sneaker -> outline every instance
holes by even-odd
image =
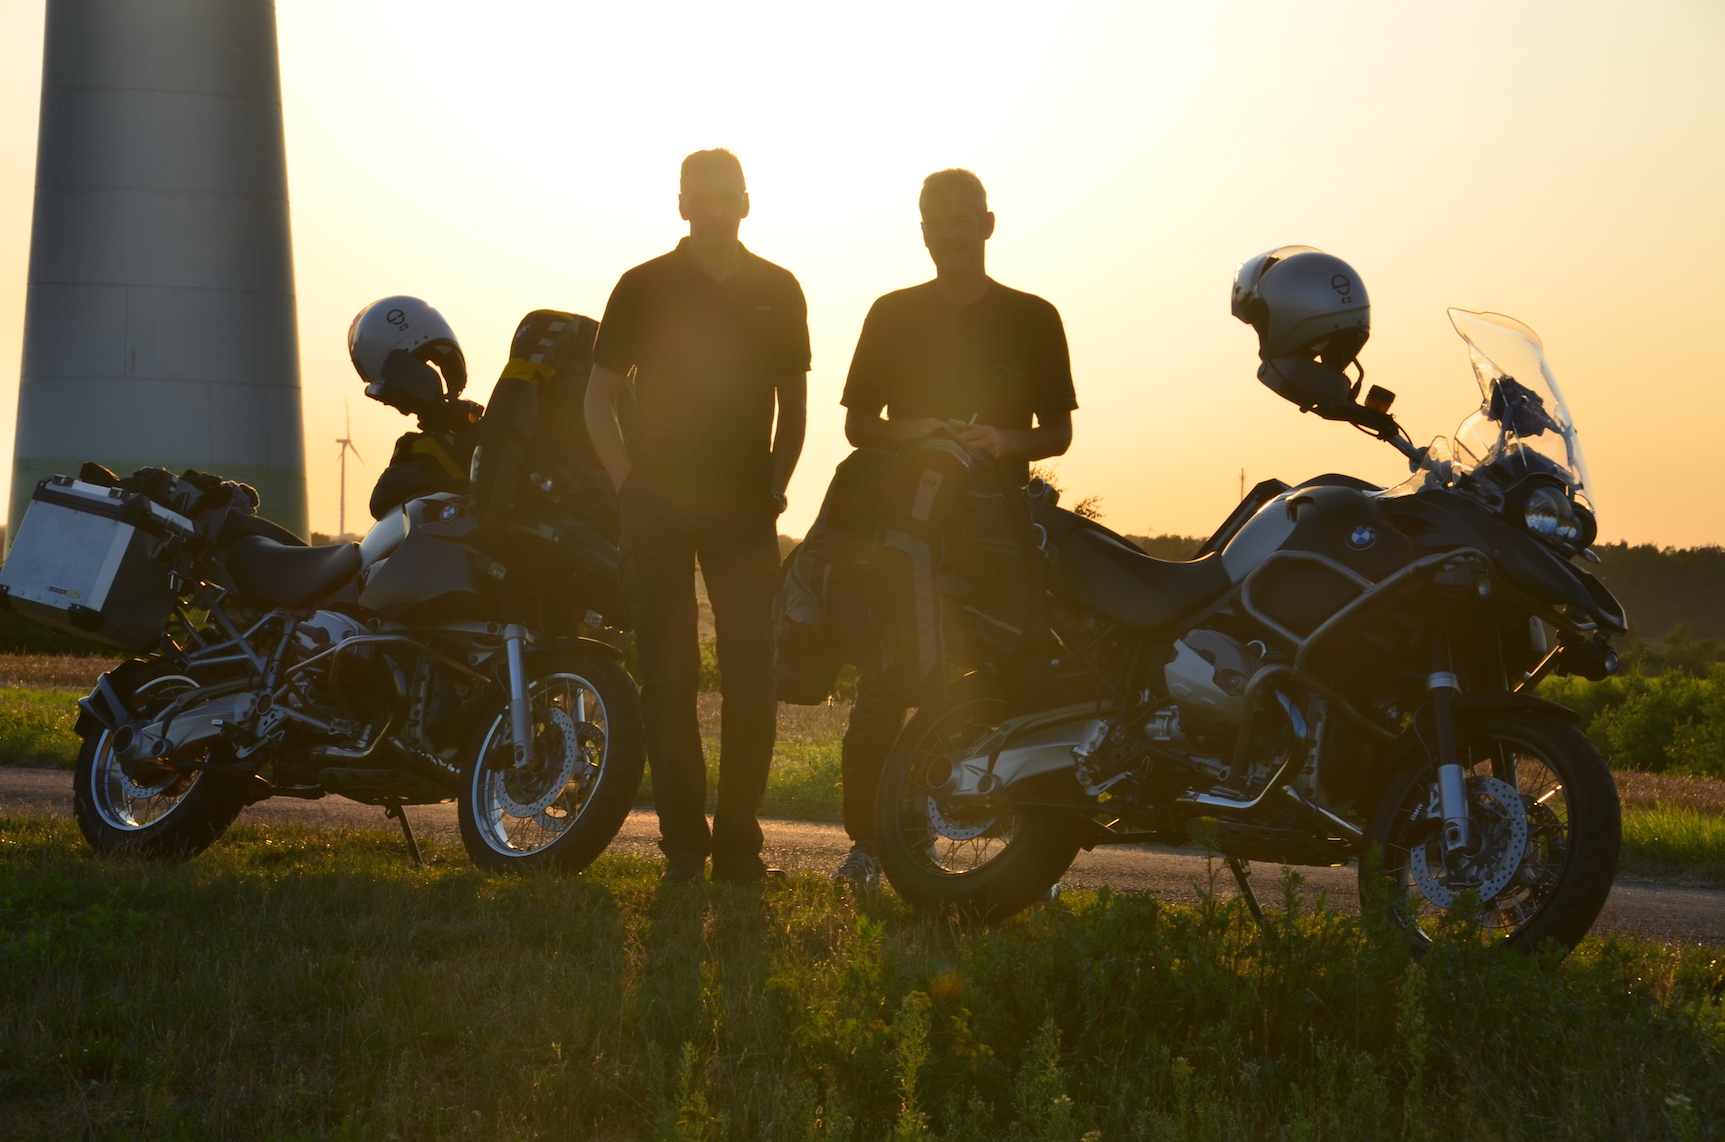
[[[704,878],[706,861],[705,857],[679,857],[669,857],[661,876],[661,884],[683,884],[698,883]]]
[[[828,877],[832,882],[846,886],[855,891],[872,892],[880,888],[881,864],[874,854],[860,845],[854,845],[840,867]]]

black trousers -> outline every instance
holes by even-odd
[[[713,857],[715,869],[758,862],[763,838],[756,816],[766,785],[776,732],[771,609],[779,568],[775,515],[771,507],[668,489],[637,473],[625,483],[622,495],[622,575],[634,616],[641,674],[644,723],[662,850],[671,858]],[[707,779],[696,708],[700,672],[697,605],[693,576],[699,559],[715,621],[722,699],[721,754],[716,813],[710,833],[705,811]]]
[[[842,744],[841,763],[844,827],[853,843],[873,843],[876,835],[875,801],[884,762],[904,725],[908,704],[904,696],[875,669],[859,669],[857,692]]]

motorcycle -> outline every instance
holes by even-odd
[[[6,604],[63,629],[76,630],[134,652],[81,700],[77,731],[83,740],[75,774],[74,814],[88,842],[99,852],[188,860],[216,841],[244,806],[274,796],[316,799],[332,793],[380,807],[400,823],[410,852],[419,858],[403,807],[457,800],[462,840],[470,857],[484,868],[585,868],[610,843],[632,804],[644,770],[638,694],[616,648],[584,633],[618,612],[617,550],[593,529],[571,519],[487,520],[475,511],[473,497],[446,492],[416,497],[385,513],[359,542],[307,547],[286,531],[249,513],[256,499],[244,485],[196,486],[156,469],[124,481],[88,464],[81,479],[51,477],[40,484],[0,580]],[[236,488],[255,498],[235,507]]]
[[[1446,912],[1472,908],[1483,938],[1530,949],[1548,938],[1573,948],[1600,913],[1616,872],[1621,811],[1610,771],[1568,710],[1533,693],[1552,671],[1602,678],[1617,668],[1609,638],[1627,631],[1622,605],[1574,559],[1594,556],[1593,492],[1572,418],[1533,331],[1510,317],[1450,310],[1453,325],[1467,344],[1484,401],[1449,439],[1418,449],[1389,412],[1394,396],[1318,362],[1293,358],[1269,362],[1260,379],[1305,411],[1356,426],[1402,451],[1414,474],[1389,489],[1341,474],[1257,485],[1190,562],[1160,562],[1094,521],[1064,510],[1033,480],[1030,506],[1048,583],[1047,638],[1044,662],[988,663],[908,723],[887,761],[877,797],[878,855],[893,886],[913,904],[998,920],[1045,896],[1082,849],[1106,843],[1183,843],[1200,818],[1255,914],[1247,861],[1323,866],[1359,861],[1362,896],[1387,885],[1415,939],[1427,941]],[[1034,687],[1001,685],[1007,677],[1035,677]]]

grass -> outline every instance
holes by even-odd
[[[1725,1131],[1725,967],[1717,951],[1591,940],[1567,961],[1497,954],[1453,939],[1414,964],[1378,918],[1295,912],[1259,931],[1233,903],[1171,908],[1149,898],[1077,893],[990,930],[912,917],[889,893],[858,905],[817,878],[800,875],[783,889],[657,888],[650,862],[609,855],[581,878],[480,876],[456,849],[432,846],[427,868],[408,866],[387,835],[241,827],[193,865],[155,866],[89,857],[66,822],[0,817],[0,959],[8,984],[0,1014],[0,1136],[170,1138],[1010,1139],[1221,1139],[1292,1138],[1700,1139]]]
[[[1633,879],[1657,880],[1725,889],[1725,817],[1704,813],[1683,806],[1626,810],[1624,817],[1624,843],[1619,875]]]
[[[0,689],[0,764],[7,765],[70,769],[74,767],[81,743],[73,731],[77,717],[76,694],[42,689]]]

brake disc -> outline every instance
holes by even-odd
[[[1470,775],[1466,783],[1472,828],[1480,843],[1477,854],[1443,853],[1441,839],[1436,837],[1411,849],[1408,868],[1422,895],[1433,904],[1448,909],[1465,890],[1475,890],[1482,904],[1488,904],[1511,883],[1530,850],[1527,813],[1519,792],[1506,782],[1492,776]]]
[[[579,747],[575,722],[569,714],[560,708],[552,707],[545,712],[545,721],[550,724],[535,740],[532,761],[521,770],[495,770],[497,804],[507,815],[524,818],[539,814],[561,795],[584,757]]]
[[[122,765],[114,764],[111,768],[111,773],[116,777],[125,797],[132,801],[146,800],[162,795],[173,785],[180,775],[171,770],[167,771],[158,784],[150,785],[141,784],[126,773]]]
[[[970,825],[951,820],[942,814],[935,798],[931,797],[928,800],[928,814],[931,827],[939,835],[949,840],[962,841],[973,839],[983,834],[996,824],[999,814],[988,814],[978,824]]]

